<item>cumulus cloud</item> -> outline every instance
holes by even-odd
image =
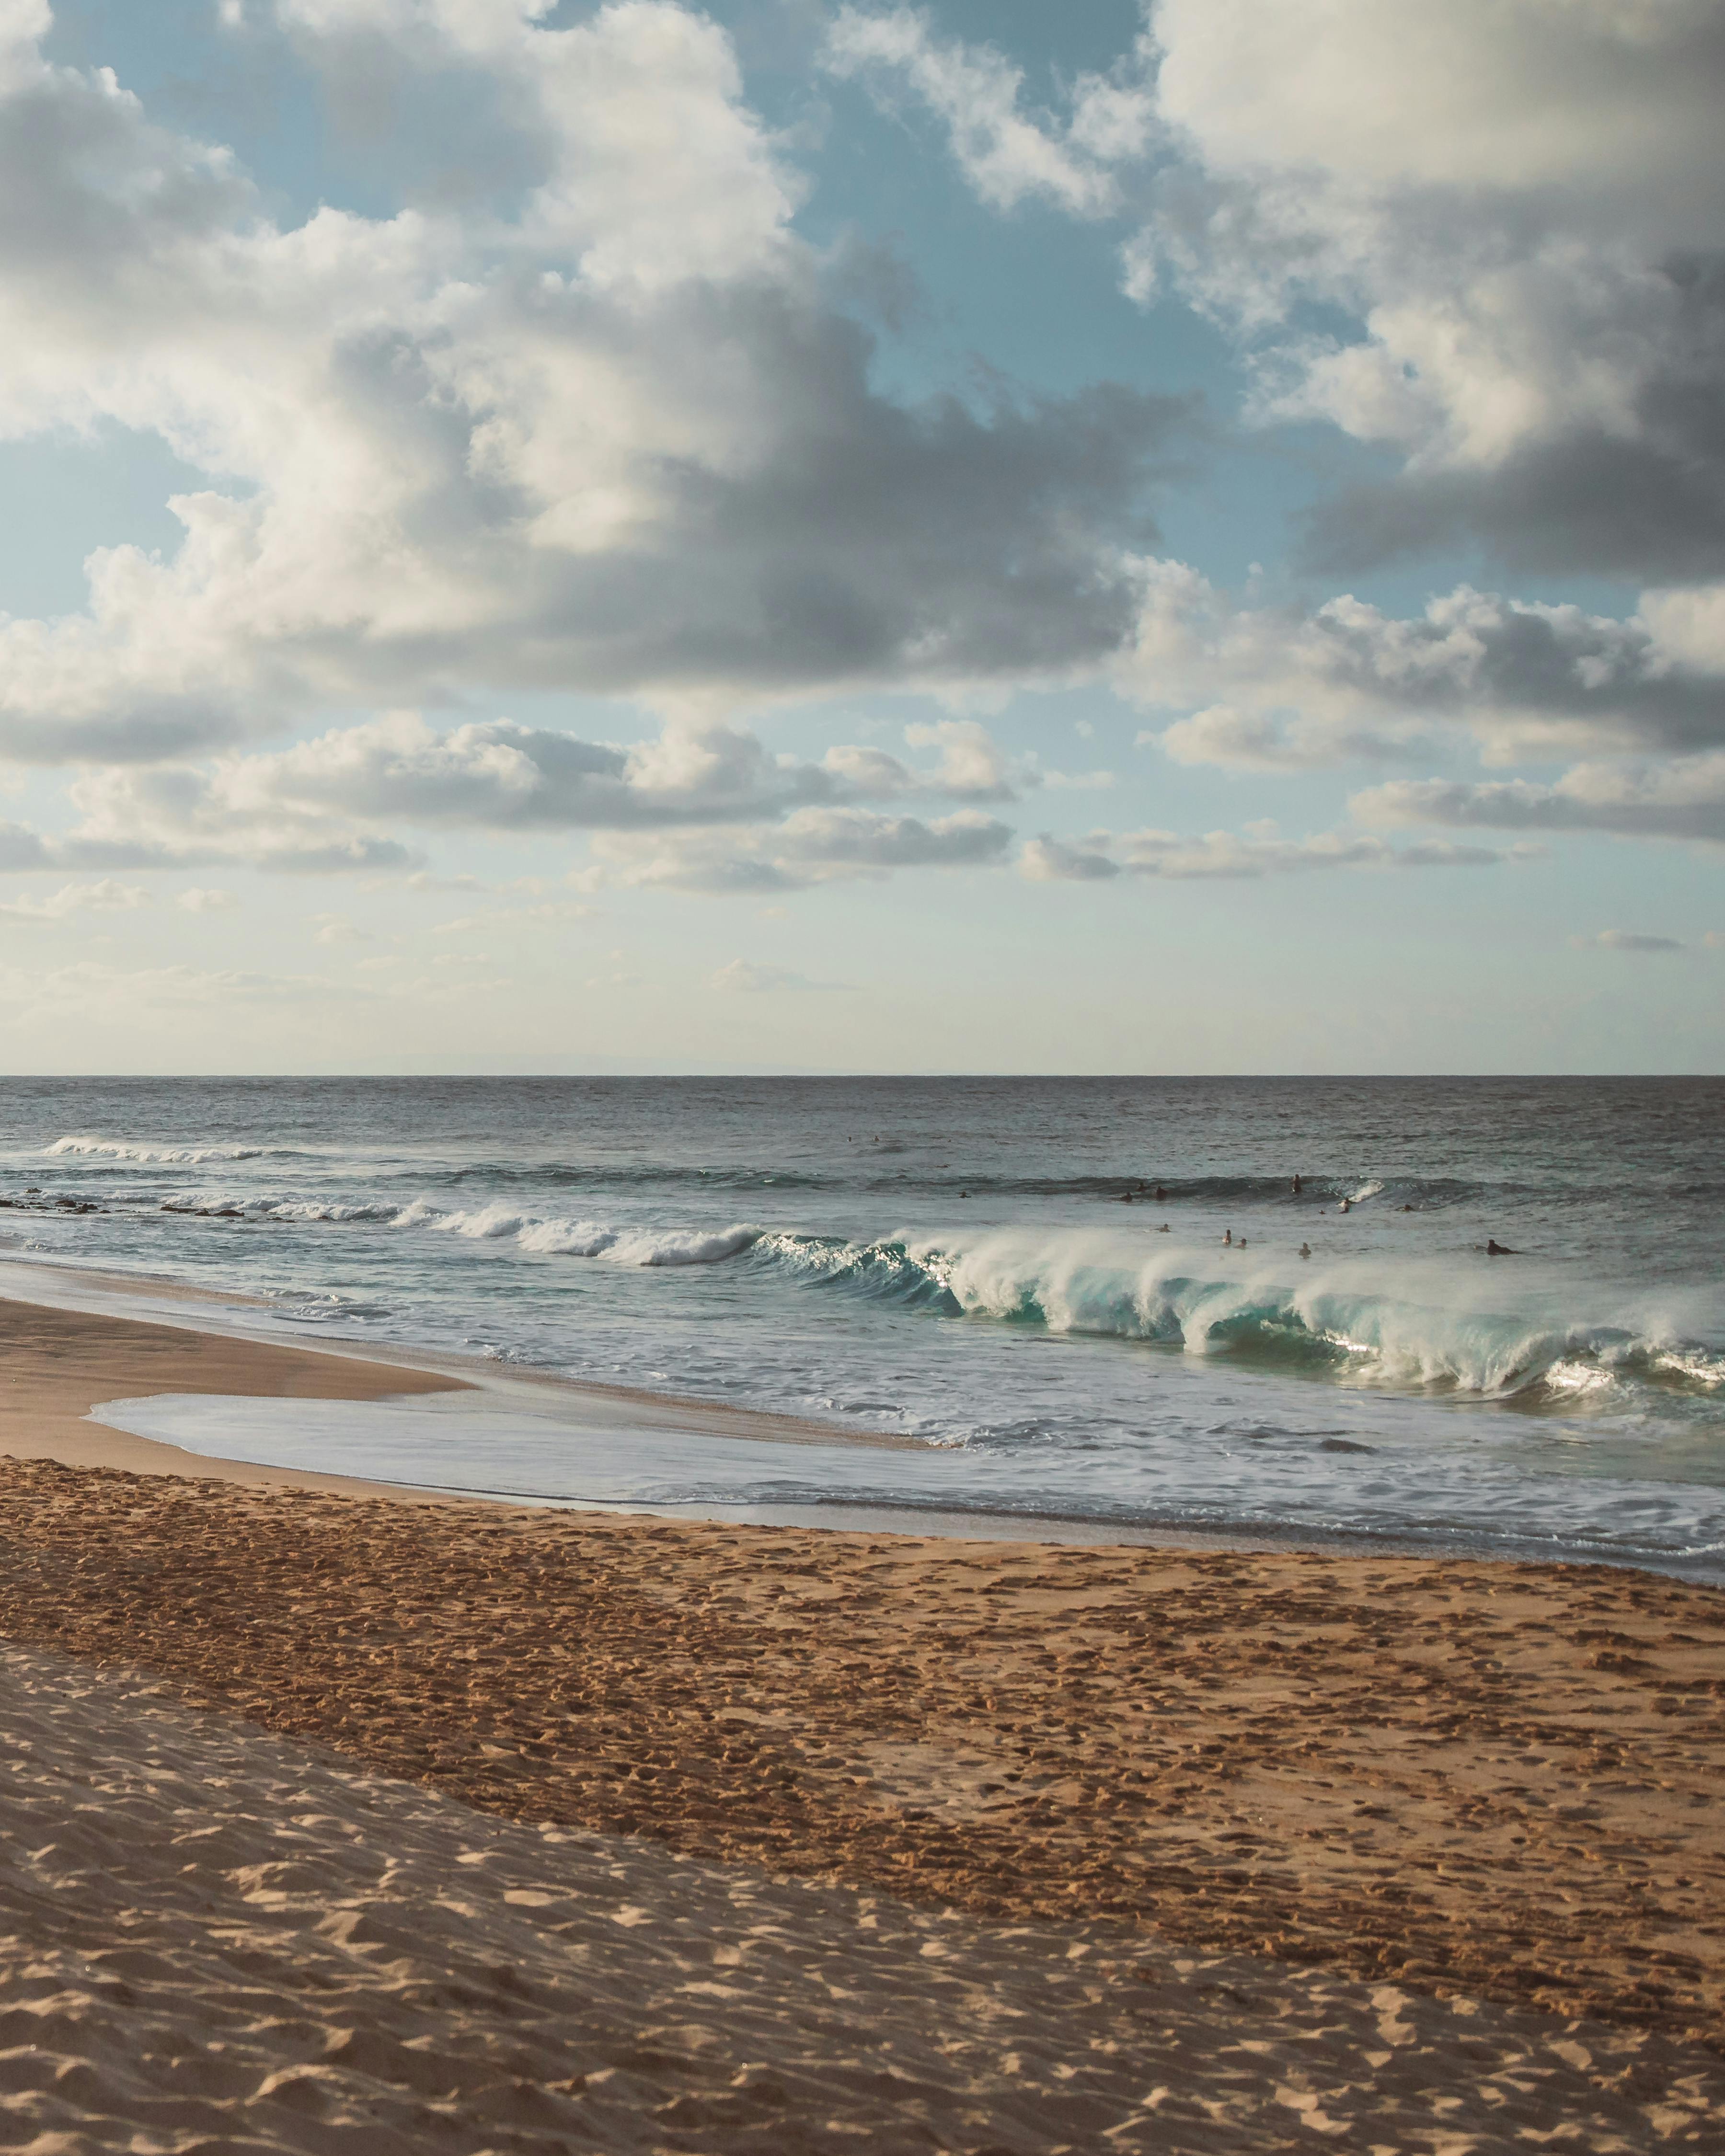
[[[1023,72],[996,49],[939,38],[925,13],[901,8],[882,13],[845,5],[838,11],[829,36],[825,63],[834,75],[860,78],[886,101],[900,83],[934,111],[947,126],[959,166],[983,201],[1009,209],[1028,198],[1041,198],[1076,215],[1089,218],[1118,208],[1121,192],[1113,167],[1143,153],[1154,126],[1153,102],[1145,83],[1129,65],[1107,76],[1085,73],[1073,87],[1068,118],[1022,110]]]
[[[1402,761],[1430,750],[1440,731],[1464,726],[1491,760],[1586,747],[1681,752],[1725,742],[1725,663],[1714,664],[1702,632],[1682,616],[1671,631],[1655,610],[1623,620],[1575,607],[1522,601],[1464,586],[1429,602],[1423,615],[1401,619],[1346,594],[1307,612],[1238,600],[1183,564],[1159,562],[1147,567],[1145,599],[1134,644],[1111,670],[1121,691],[1142,705],[1189,711],[1156,737],[1176,760],[1258,770],[1299,770],[1356,760]]]
[[[1248,880],[1329,870],[1492,866],[1506,858],[1496,850],[1441,844],[1395,848],[1373,836],[1329,832],[1297,841],[1268,834],[1240,835],[1221,829],[1194,839],[1154,829],[1122,834],[1098,831],[1079,841],[1060,841],[1045,834],[1027,843],[1019,856],[1019,871],[1031,881],[1096,881],[1128,874],[1173,880]]]
[[[720,725],[673,724],[651,740],[627,747],[584,741],[566,732],[498,720],[438,731],[415,713],[396,713],[270,752],[225,756],[203,766],[109,767],[74,781],[69,793],[83,819],[66,838],[43,843],[17,827],[0,833],[0,862],[142,867],[235,860],[275,869],[364,870],[409,864],[413,855],[388,826],[526,832],[649,830],[750,824],[778,827],[786,854],[834,859],[859,848],[878,866],[914,865],[921,855],[963,844],[970,824],[941,825],[947,837],[931,841],[921,819],[873,818],[855,805],[868,799],[1000,802],[1039,781],[1034,767],[1014,767],[979,723],[957,720],[906,729],[911,747],[940,752],[933,764],[906,762],[879,747],[837,747],[817,762],[771,753],[755,734]],[[483,890],[476,878],[408,877],[417,890]]]
[[[110,75],[50,64],[39,48],[46,9],[9,10],[0,76],[1,432],[11,437],[111,421],[156,434],[210,479],[171,502],[184,536],[165,558],[116,544],[90,556],[89,608],[58,619],[0,622],[0,749],[21,758],[163,759],[247,738],[317,705],[414,701],[479,682],[705,699],[1048,674],[1093,663],[1127,634],[1136,601],[1122,542],[1142,537],[1145,481],[1187,429],[1187,404],[1105,385],[1064,398],[989,393],[896,403],[871,387],[870,336],[824,295],[821,260],[790,229],[801,182],[747,105],[726,33],[670,0],[625,0],[561,28],[533,8],[279,0],[275,18],[337,80],[374,64],[431,81],[512,148],[506,202],[414,201],[390,218],[325,208],[298,228],[277,225],[228,151],[172,134]]]
[[[1725,166],[1717,154],[1717,113],[1725,97],[1725,23],[1714,0],[1459,0],[1435,11],[1420,0],[1153,0],[1147,25],[1110,79],[1132,122],[1105,140],[1081,141],[1091,84],[1076,84],[1065,117],[1026,110],[1018,74],[984,49],[937,44],[922,18],[901,8],[839,25],[838,64],[886,69],[948,128],[957,162],[983,198],[1006,207],[1030,192],[1085,217],[1117,207],[1132,223],[1122,250],[1123,282],[1137,298],[1172,288],[1235,331],[1255,371],[1263,414],[1322,418],[1401,454],[1400,476],[1328,506],[1311,535],[1316,558],[1348,565],[1476,532],[1518,563],[1604,569],[1656,584],[1725,575]],[[1348,326],[1314,329],[1314,303]]]
[[[1548,784],[1517,779],[1483,783],[1433,779],[1393,782],[1357,793],[1349,802],[1350,813],[1360,822],[1376,826],[1418,824],[1555,833],[1596,831],[1620,836],[1725,842],[1725,751],[1656,764],[1581,763]]]
[[[237,909],[240,902],[236,895],[230,891],[220,888],[192,887],[181,891],[173,902],[181,910],[193,914]]]
[[[136,910],[151,903],[151,893],[141,887],[122,884],[112,879],[105,879],[96,883],[64,886],[59,891],[44,898],[23,897],[0,903],[0,916],[12,919],[37,921],[59,921],[83,912]]]
[[[579,875],[586,887],[655,888],[744,896],[784,892],[857,877],[876,878],[906,869],[959,869],[992,866],[1004,860],[1014,835],[1009,826],[973,808],[930,820],[855,808],[799,810],[773,828],[731,833],[698,831],[655,840],[619,834],[602,835],[595,843],[596,865]]]
[[[337,912],[325,912],[311,916],[309,925],[312,930],[314,941],[321,946],[331,947],[370,940],[348,916]]]

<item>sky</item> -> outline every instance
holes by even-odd
[[[0,988],[8,1015],[0,1068],[23,1072],[1718,1071],[1725,1045],[1725,3],[1697,0],[937,0],[923,8],[805,0],[0,0]]]

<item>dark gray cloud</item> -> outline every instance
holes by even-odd
[[[689,459],[665,459],[657,475],[665,510],[648,544],[521,560],[515,619],[491,633],[412,655],[412,667],[549,685],[576,678],[593,689],[734,683],[765,690],[973,675],[993,679],[1055,671],[1112,654],[1131,637],[1139,588],[1120,550],[1155,543],[1147,494],[1154,479],[1189,458],[1200,419],[1194,402],[1102,384],[1065,398],[999,398],[980,411],[949,395],[911,408],[888,403],[869,388],[871,341],[854,321],[788,305],[780,292],[706,291],[668,300],[660,334],[735,355],[754,373],[778,422],[773,454],[746,472],[727,472]]]
[[[1549,834],[1600,833],[1627,837],[1725,843],[1725,756],[1715,754],[1657,767],[1596,764],[1579,766],[1553,784],[1517,779],[1482,783],[1440,779],[1392,782],[1355,795],[1348,805],[1361,822],[1378,825],[1420,824]]]
[[[1491,465],[1444,469],[1412,468],[1384,482],[1348,488],[1304,516],[1300,549],[1307,567],[1323,572],[1353,572],[1383,562],[1476,540],[1508,567],[1520,572],[1598,572],[1651,585],[1684,583],[1725,577],[1725,253],[1690,254],[1669,260],[1660,271],[1669,303],[1660,351],[1626,395],[1625,422],[1609,430],[1597,424],[1561,424],[1542,431]],[[1606,338],[1602,325],[1599,352],[1577,353],[1579,363],[1605,365]]]
[[[1675,665],[1645,624],[1588,614],[1579,608],[1535,605],[1464,589],[1431,606],[1425,617],[1396,620],[1351,603],[1332,603],[1312,617],[1310,650],[1332,683],[1418,713],[1464,714],[1565,721],[1678,752],[1725,741],[1725,676]]]

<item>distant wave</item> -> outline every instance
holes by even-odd
[[[482,1242],[508,1242],[529,1253],[605,1259],[619,1265],[647,1267],[717,1263],[746,1250],[764,1231],[751,1224],[735,1224],[722,1229],[665,1229],[614,1225],[587,1219],[547,1218],[497,1204],[471,1210],[443,1210],[421,1199],[399,1205],[382,1200],[356,1201],[257,1198],[230,1199],[219,1197],[165,1201],[161,1210],[196,1218],[293,1224],[355,1224],[434,1232]]]
[[[194,1165],[253,1159],[262,1157],[270,1149],[235,1144],[186,1147],[154,1146],[135,1141],[116,1140],[95,1136],[64,1136],[43,1150],[45,1157],[74,1155],[143,1163]]]
[[[439,1165],[401,1154],[385,1161],[372,1154],[360,1168],[381,1186],[459,1194],[471,1188],[541,1192],[675,1189],[861,1193],[933,1200],[1029,1198],[1117,1202],[1129,1195],[1134,1202],[1237,1207],[1276,1204],[1298,1210],[1378,1200],[1422,1211],[1483,1202],[1497,1205],[1539,1193],[1536,1186],[1438,1177],[1373,1178],[1321,1173],[1305,1176],[1296,1197],[1289,1175],[1157,1173],[1136,1163],[1101,1172],[1049,1176],[978,1172],[943,1163],[888,1166],[901,1149],[883,1146],[859,1148],[841,1168],[742,1163],[701,1164],[665,1161],[470,1162]],[[339,1148],[302,1148],[220,1142],[174,1145],[96,1135],[67,1135],[44,1148],[44,1155],[135,1166],[212,1166],[249,1160],[294,1161],[340,1158]],[[1584,1184],[1570,1194],[1591,1194]]]
[[[1276,1204],[1317,1209],[1347,1199],[1354,1205],[1385,1195],[1422,1210],[1484,1200],[1497,1204],[1533,1193],[1535,1186],[1441,1178],[1404,1177],[1391,1182],[1353,1175],[1303,1176],[1301,1194],[1293,1194],[1291,1177],[1241,1174],[1191,1176],[1144,1174],[1137,1168],[1058,1177],[971,1172],[943,1165],[880,1168],[875,1164],[888,1148],[873,1148],[840,1171],[735,1163],[702,1165],[665,1162],[519,1163],[484,1163],[428,1169],[416,1163],[391,1168],[392,1178],[424,1188],[458,1191],[472,1183],[489,1188],[634,1190],[667,1188],[863,1193],[901,1197],[911,1193],[933,1199],[1048,1198],[1169,1204]]]

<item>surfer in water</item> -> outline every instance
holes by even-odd
[[[1312,1255],[1309,1244],[1302,1241],[1298,1254],[1302,1260],[1309,1260]]]
[[[1291,1194],[1297,1196],[1302,1194],[1302,1178],[1297,1173],[1292,1177],[1291,1188]]]
[[[1230,1247],[1234,1245],[1231,1229],[1224,1231],[1223,1241],[1224,1246]]]
[[[1512,1249],[1498,1244],[1494,1238],[1489,1238],[1485,1250],[1487,1255],[1497,1256],[1517,1254]]]

